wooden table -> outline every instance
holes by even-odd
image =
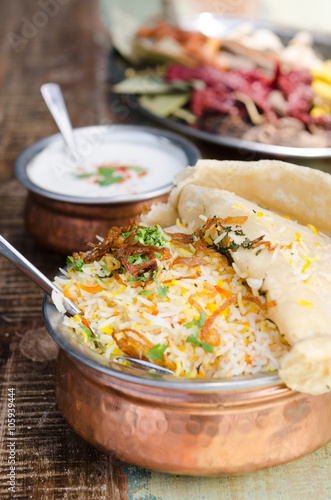
[[[176,477],[148,471],[118,462],[94,449],[72,432],[57,409],[53,388],[54,368],[57,349],[44,328],[41,313],[42,292],[4,258],[0,258],[0,361],[1,365],[0,456],[0,497],[6,499],[127,499],[227,499],[331,499],[330,464],[331,446],[327,446],[313,454],[290,464],[244,476],[227,476],[211,478]],[[101,33],[96,2],[88,0],[54,0],[48,3],[49,9],[47,13],[37,1],[0,0],[1,57],[0,62],[0,232],[48,276],[52,278],[64,261],[64,257],[46,251],[36,244],[26,232],[23,219],[26,190],[14,179],[13,168],[14,160],[21,150],[39,138],[55,132],[56,128],[40,96],[39,87],[43,82],[54,81],[62,85],[74,127],[123,119],[115,105],[109,105],[106,89],[107,45]],[[8,389],[14,389],[16,420],[14,436],[9,435],[13,428],[7,424]],[[15,457],[15,492],[8,491],[10,466],[7,459]],[[203,155],[226,157],[228,152],[204,145]],[[139,118],[129,113],[125,120],[139,122]]]

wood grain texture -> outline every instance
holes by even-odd
[[[42,292],[26,277],[4,259],[0,258],[0,373],[1,396],[0,421],[0,497],[26,499],[121,499],[126,497],[126,478],[121,465],[91,447],[72,432],[58,411],[54,395],[54,359],[46,359],[45,349],[51,341],[43,325],[41,310]],[[34,242],[25,230],[23,217],[26,191],[14,178],[13,169],[14,160],[23,149],[34,141],[58,131],[39,94],[40,84],[53,80],[62,86],[74,126],[83,126],[110,120],[106,98],[102,93],[106,60],[104,51],[93,41],[99,27],[97,3],[89,0],[70,0],[59,7],[58,12],[35,36],[22,44],[16,53],[7,36],[11,32],[21,35],[23,26],[22,16],[31,21],[41,8],[37,1],[1,0],[0,5],[0,57],[0,232],[51,279],[64,261],[63,257],[44,250]],[[8,444],[12,438],[8,435],[7,414],[7,388],[15,388],[16,420],[16,492],[12,495],[8,490]],[[54,358],[54,346],[49,345],[49,354]]]
[[[326,447],[307,457],[287,465],[245,476],[210,478],[184,478],[155,473],[117,462],[94,449],[72,432],[58,411],[54,395],[54,370],[56,349],[49,338],[43,325],[41,313],[42,292],[4,258],[0,257],[0,383],[1,395],[0,418],[0,498],[35,499],[131,500],[214,499],[324,499],[331,498],[331,446]],[[124,119],[121,113],[113,114],[121,103],[112,107],[105,92],[106,68],[106,47],[95,40],[101,40],[97,1],[85,0],[62,0],[56,15],[49,17],[47,24],[15,51],[7,37],[10,32],[21,36],[23,27],[22,18],[32,21],[41,8],[37,0],[0,0],[0,89],[0,232],[51,279],[63,263],[63,257],[44,250],[34,242],[25,230],[23,217],[26,191],[14,178],[13,163],[17,155],[28,145],[46,135],[56,132],[56,127],[40,97],[39,85],[51,80],[60,83],[63,89],[73,124],[79,126]],[[8,444],[11,439],[7,423],[7,400],[8,388],[15,388],[16,420],[16,494],[8,493]],[[204,144],[204,156],[224,157],[227,153]],[[140,123],[140,118],[129,112],[125,114],[125,121]]]

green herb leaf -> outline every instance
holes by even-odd
[[[138,291],[138,295],[148,296],[149,295],[153,292],[149,290],[143,290],[139,292]]]
[[[119,269],[118,268],[118,273],[120,274],[124,274],[126,273],[126,269],[124,265],[121,263],[121,265]]]
[[[128,259],[129,263],[132,264],[137,265],[135,264],[140,264],[147,261],[148,260],[146,256],[142,254],[135,254],[128,257]]]
[[[201,346],[206,352],[213,353],[214,349],[214,347],[208,343],[204,341],[202,341]]]
[[[112,177],[107,177],[102,180],[98,181],[98,184],[101,186],[108,186],[124,180],[124,177],[119,176],[116,176]]]
[[[224,231],[228,234],[230,231],[231,233],[232,227],[230,226],[225,226],[221,225],[221,226],[223,230]]]
[[[91,330],[85,325],[83,323],[79,323],[79,327],[80,326],[82,330],[84,330],[88,337],[89,338],[93,338],[93,340],[100,338],[101,337],[93,335]]]
[[[156,277],[153,278],[153,279],[157,286],[157,290],[158,296],[161,300],[165,298],[169,290],[169,287],[165,285],[160,284]]]
[[[186,328],[191,328],[193,333],[189,336],[187,337],[186,341],[187,343],[191,342],[194,347],[201,347],[202,345],[198,339],[199,334],[202,327],[205,323],[206,319],[206,314],[203,310],[200,315],[199,320],[194,320],[183,325]]]
[[[147,109],[151,112],[159,116],[166,117],[174,113],[180,109],[187,104],[189,100],[191,95],[191,91],[187,92],[178,91],[180,92],[167,93],[155,95],[148,95],[146,94],[139,97],[138,99],[141,106]]]
[[[155,360],[159,360],[164,354],[165,350],[169,347],[167,344],[162,345],[158,344],[151,348],[150,351],[146,354],[147,358]]]
[[[186,340],[186,343],[193,343],[191,344],[195,347],[197,347],[201,346],[201,344],[199,340],[198,340],[196,335],[193,334],[193,335],[188,336]]]
[[[129,276],[131,277],[127,278],[127,282],[137,281],[136,280],[136,278],[132,276]]]
[[[101,268],[105,275],[105,277],[107,277],[111,276],[111,272],[107,269],[106,264],[103,264],[102,263]]]
[[[125,239],[131,234],[132,230],[124,233],[122,233],[122,235]]]
[[[205,323],[206,319],[206,315],[205,311],[202,311],[200,315],[199,320],[192,320],[192,322],[187,323],[183,325],[183,326],[187,328],[192,328],[190,327],[194,326],[198,327],[199,331]]]
[[[81,271],[84,264],[84,260],[80,258],[76,259],[75,260],[72,256],[68,256],[66,262],[68,266],[73,266],[76,271]]]
[[[159,227],[155,225],[154,227],[149,227],[139,226],[137,233],[134,238],[138,242],[145,245],[151,245],[161,247],[169,247],[169,243],[163,236]]]
[[[123,80],[119,83],[113,86],[111,89],[117,93],[134,94],[155,95],[162,94],[172,91],[177,88],[172,83],[167,82],[160,76],[155,73],[150,75],[139,75],[128,78]],[[185,82],[179,82],[182,84],[176,86],[185,90],[188,88],[188,84]]]
[[[80,174],[75,174],[75,178],[76,177],[80,179],[88,178],[91,177],[91,173],[84,173]]]
[[[137,277],[137,279],[143,282],[145,282],[146,281],[149,276],[150,278],[150,274],[148,271],[146,272],[141,275]]]
[[[125,177],[122,175],[120,175],[114,166],[100,166],[95,172],[91,172],[80,174],[72,174],[76,177],[81,179],[93,177],[97,177],[96,182],[101,186],[106,186],[125,180]]]
[[[154,252],[154,254],[155,258],[159,259],[163,256],[158,252]]]
[[[127,166],[126,168],[131,170],[138,174],[138,175],[140,174],[147,173],[148,170],[145,168],[138,166]]]

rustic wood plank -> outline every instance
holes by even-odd
[[[0,257],[0,375],[1,397],[0,424],[0,494],[1,498],[66,499],[125,499],[126,483],[122,465],[94,449],[72,432],[57,409],[54,393],[54,359],[45,359],[55,350],[43,325],[41,313],[42,291],[4,259]],[[41,8],[37,1],[9,2],[1,0],[0,32],[2,36],[0,44],[1,59],[0,72],[0,232],[51,279],[64,262],[64,257],[46,251],[37,245],[26,232],[23,219],[26,191],[13,177],[13,163],[18,154],[32,142],[57,131],[56,127],[43,102],[39,92],[40,85],[48,80],[58,82],[63,89],[74,126],[83,126],[109,119],[105,98],[99,96],[104,75],[100,69],[105,63],[105,57],[94,41],[94,33],[99,27],[97,2],[71,0],[59,7],[57,14],[16,52],[9,43],[8,32],[22,33],[22,16],[31,21]],[[15,388],[16,419],[16,487],[15,496],[11,497],[8,488],[8,444],[10,440],[7,423],[7,392],[10,387]]]

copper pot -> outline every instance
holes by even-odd
[[[16,161],[15,166],[15,173],[18,179],[28,190],[28,196],[25,209],[25,219],[28,231],[43,246],[51,250],[66,254],[85,249],[85,241],[94,241],[96,235],[105,236],[109,228],[115,225],[125,225],[130,218],[141,213],[144,205],[148,206],[156,202],[165,201],[172,186],[171,182],[153,189],[134,194],[121,195],[110,198],[91,198],[65,195],[45,190],[33,182],[28,176],[28,166],[35,156],[60,138],[60,134],[55,134],[36,142],[23,151]],[[169,151],[177,155],[182,163],[182,168],[195,164],[201,155],[196,147],[189,141],[173,133],[149,127],[145,127],[125,125],[109,125],[105,126],[86,127],[78,129],[82,133],[98,136],[100,142],[109,143],[116,138],[116,134],[130,137],[134,134],[139,134],[139,140],[146,138],[146,146],[156,144],[158,149]]]
[[[166,375],[155,375],[105,360],[69,337],[62,327],[62,317],[45,297],[43,306],[44,318],[47,327],[54,339],[61,347],[56,373],[56,396],[60,410],[72,428],[89,443],[121,460],[143,467],[176,474],[205,475],[244,473],[288,462],[312,452],[331,440],[331,393],[315,396],[295,392],[287,388],[276,375],[260,375],[245,377],[236,377],[228,380],[184,379]]]
[[[142,213],[143,208],[157,202],[166,201],[168,194],[141,201],[134,201],[122,204],[94,205],[57,201],[29,191],[25,208],[25,220],[28,231],[39,244],[51,250],[67,255],[79,250],[85,249],[85,243],[89,241],[95,241],[95,235],[105,236],[111,226],[123,226],[131,218]]]

